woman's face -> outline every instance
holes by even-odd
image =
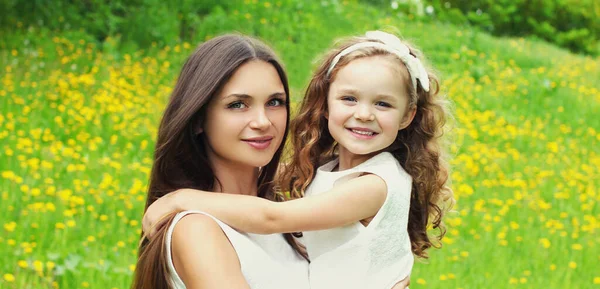
[[[252,60],[241,65],[235,72],[216,97],[209,102],[201,129],[207,144],[207,154],[210,161],[213,165],[219,163],[225,165],[260,167],[267,165],[271,160],[282,142],[287,125],[287,119],[286,96],[284,87],[274,66],[266,62],[258,60]]]

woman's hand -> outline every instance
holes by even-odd
[[[392,288],[393,289],[404,289],[408,288],[408,287],[410,283],[410,275],[406,277],[406,278],[399,282],[395,284]]]
[[[157,230],[161,225],[167,215],[174,212],[184,210],[179,204],[183,203],[182,198],[183,200],[186,189],[182,189],[169,193],[158,199],[149,206],[144,215],[142,222],[142,227],[143,231],[146,235],[146,237],[151,238],[154,236]]]

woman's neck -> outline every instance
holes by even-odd
[[[258,183],[259,169],[255,167],[240,166],[239,164],[235,164],[219,162],[213,162],[213,168],[215,176],[218,182],[215,182],[213,190],[215,191],[233,194],[251,195],[256,196],[258,189]]]

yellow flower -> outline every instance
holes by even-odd
[[[55,267],[55,263],[51,261],[47,261],[49,262],[46,262],[46,267],[49,269],[47,270],[51,270]]]
[[[572,261],[568,263],[569,267],[569,268],[574,269],[578,266],[577,265],[575,262]]]
[[[2,173],[2,177],[6,179],[10,179],[9,180],[15,177],[15,173],[11,171],[3,171]]]
[[[5,281],[8,282],[14,282],[15,280],[15,279],[14,275],[7,273],[8,274],[4,274],[4,277],[3,275]]]
[[[551,246],[551,242],[546,238],[542,238],[541,240],[540,238],[540,243],[541,243],[543,247],[547,249],[548,248]]]
[[[14,222],[10,222],[5,224],[4,225],[4,229],[9,232],[13,232],[14,231],[16,227],[16,223]]]
[[[33,262],[33,268],[36,272],[40,272],[43,271],[43,263],[41,261],[37,260]]]
[[[28,263],[26,261],[22,260],[19,260],[21,261],[17,261],[19,262],[17,263],[19,267],[23,268],[27,268],[28,267]]]

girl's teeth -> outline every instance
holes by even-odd
[[[355,133],[363,135],[371,136],[375,133],[372,132],[364,131],[355,130],[351,130]]]

